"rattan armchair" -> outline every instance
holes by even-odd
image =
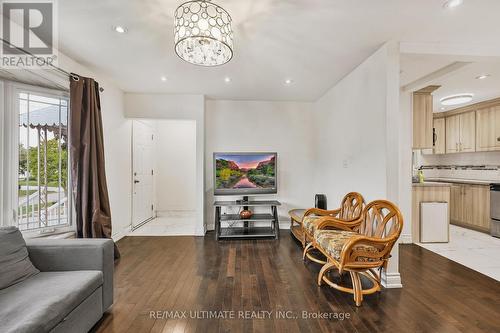
[[[362,222],[357,231],[337,230],[324,230],[321,225],[315,233],[313,242],[315,247],[326,256],[327,262],[322,268],[318,276],[318,286],[324,282],[336,289],[345,292],[352,293],[357,306],[361,305],[364,295],[374,293],[381,290],[381,278],[382,270],[386,268],[392,248],[397,241],[401,233],[403,225],[403,218],[400,211],[392,202],[382,200],[369,203],[364,209]],[[340,273],[349,272],[352,280],[352,288],[335,283],[325,274],[335,267]],[[361,276],[365,276],[372,284],[368,289],[363,289],[361,282]]]
[[[333,210],[325,210],[314,208],[309,209],[306,211],[302,220],[303,236],[303,244],[304,246],[303,257],[317,263],[324,264],[327,262],[314,256],[311,252],[315,247],[314,241],[314,234],[320,225],[322,229],[335,229],[351,231],[356,231],[361,223],[362,219],[362,214],[364,206],[364,200],[361,194],[356,192],[352,192],[345,195],[341,203],[340,208]]]

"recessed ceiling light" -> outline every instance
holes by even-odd
[[[454,8],[459,6],[463,4],[463,0],[449,0],[445,2],[443,6],[445,8]]]
[[[231,82],[231,78],[229,77],[225,77],[224,80],[225,83],[230,83]]]
[[[473,96],[473,94],[456,94],[458,95],[453,95],[445,97],[440,99],[441,104],[447,106],[463,104],[471,101]]]
[[[126,28],[122,26],[114,26],[113,29],[115,31],[118,33],[122,34],[126,32],[127,32],[127,28]]]
[[[488,78],[490,75],[491,74],[483,74],[478,76],[475,78],[481,80]]]
[[[440,110],[445,110],[446,108],[445,107],[441,107]]]
[[[293,82],[293,80],[291,79],[287,79],[284,81],[285,85],[291,85]]]
[[[167,80],[168,79],[164,76],[160,76],[162,77],[160,78],[162,82],[166,82]]]

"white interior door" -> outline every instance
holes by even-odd
[[[133,159],[132,177],[133,181],[133,215],[132,227],[134,228],[153,218],[154,216],[154,184],[153,180],[154,176],[154,144],[155,132],[154,125],[146,121],[134,120],[132,133]]]

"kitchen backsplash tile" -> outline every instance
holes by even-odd
[[[482,169],[478,170],[473,168],[465,169],[461,167],[457,168],[453,167],[447,168],[438,167],[430,168],[423,168],[424,178],[448,178],[469,180],[500,181],[500,169]]]
[[[471,180],[496,181],[500,182],[500,152],[486,152],[464,153],[440,155],[422,155],[420,151],[416,151],[414,157],[414,170],[422,168],[424,173],[424,178],[449,178]]]
[[[472,153],[459,153],[455,154],[435,155],[429,155],[421,154],[420,161],[422,165],[500,165],[500,152],[476,152]]]

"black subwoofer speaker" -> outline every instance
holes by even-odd
[[[321,209],[327,209],[327,199],[326,195],[322,194],[316,194],[315,197],[315,207]]]

